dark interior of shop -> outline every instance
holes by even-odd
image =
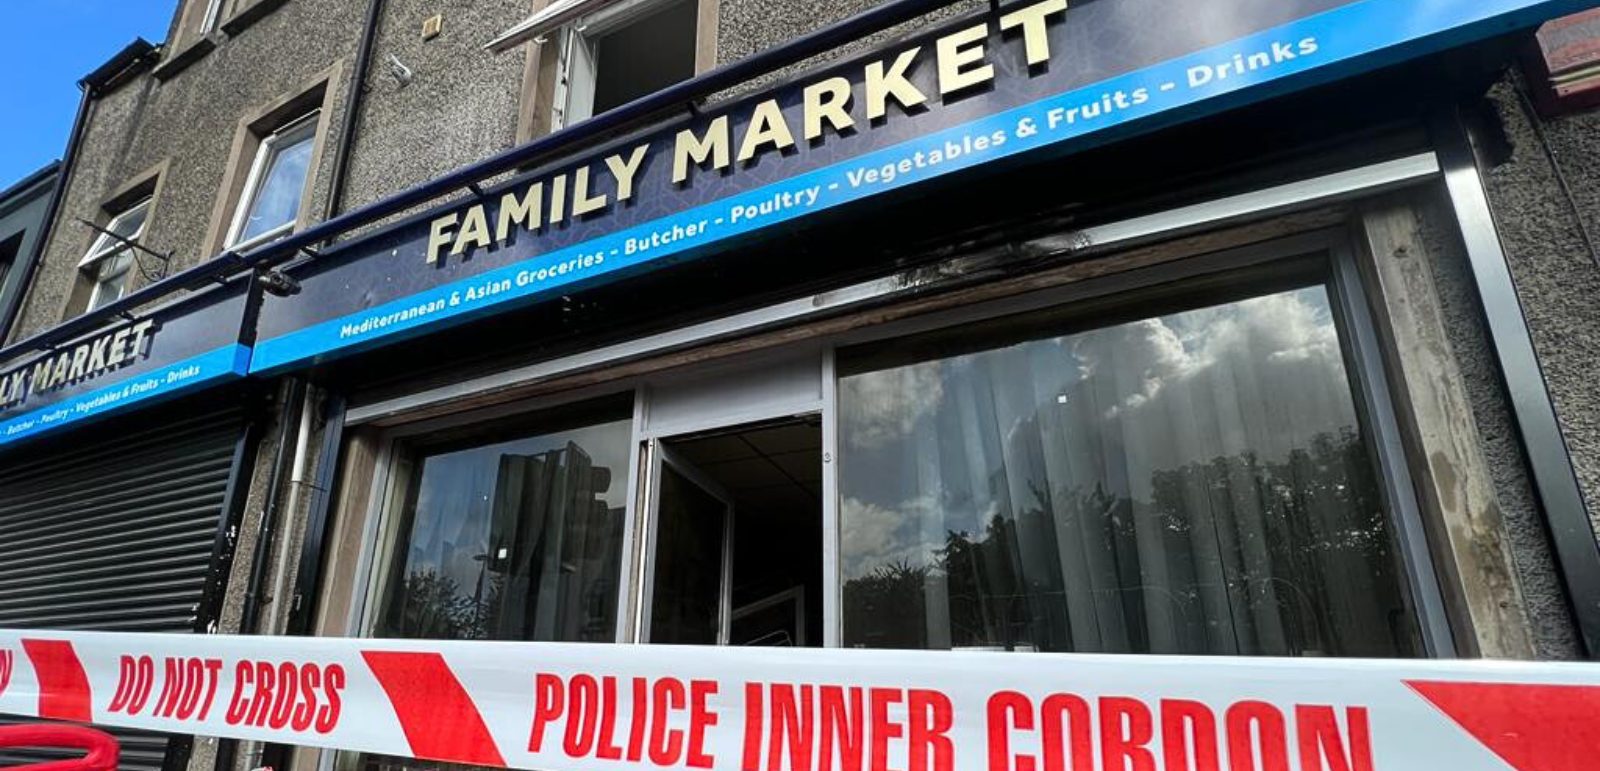
[[[738,428],[666,442],[678,459],[732,502],[734,527],[730,645],[821,647],[822,601],[822,435],[819,417],[811,416]]]

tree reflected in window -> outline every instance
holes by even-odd
[[[1422,652],[1377,479],[1346,372],[1338,330],[1324,288],[1315,286],[1101,327],[1044,317],[878,347],[845,358],[841,388],[843,626],[846,645],[875,647],[1286,655],[1413,656]]]
[[[381,637],[563,641],[614,641],[626,492],[616,480],[625,479],[632,422],[614,420],[488,443],[453,442],[444,450],[418,452],[398,520],[396,542],[374,634]]]

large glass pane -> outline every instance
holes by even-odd
[[[614,641],[632,420],[617,414],[559,427],[512,439],[482,442],[457,441],[447,448],[417,453],[395,529],[397,536],[373,634],[382,637],[561,641]]]
[[[1072,319],[1010,320],[991,330],[962,330],[938,338],[898,342],[842,359],[840,390],[843,635],[849,646],[1211,654],[1413,656],[1420,646],[1388,519],[1345,366],[1340,337],[1325,288],[1313,286],[1109,324]]]

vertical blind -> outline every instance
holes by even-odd
[[[844,633],[846,646],[1250,655],[1409,656],[1422,652],[1389,520],[1346,368],[1340,334],[1325,287],[1316,285],[1096,327],[1079,322],[1067,330],[1052,329],[1049,319],[1013,321],[993,333],[963,329],[959,343],[900,341],[889,347],[902,361],[852,363],[840,385]]]

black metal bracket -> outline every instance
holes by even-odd
[[[170,251],[165,254],[159,253],[146,247],[139,243],[82,218],[78,218],[77,221],[95,231],[116,241],[125,248],[141,252],[160,260],[165,264],[170,262],[172,255]]]

